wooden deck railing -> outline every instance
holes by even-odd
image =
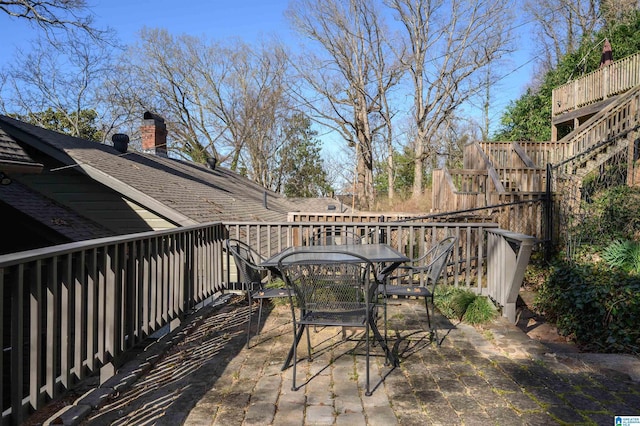
[[[365,242],[385,242],[411,257],[419,256],[436,241],[450,235],[459,238],[446,274],[450,284],[466,287],[500,302],[503,293],[513,293],[518,276],[506,281],[489,277],[509,277],[512,258],[490,248],[502,244],[494,240],[501,235],[495,223],[335,222],[283,223],[243,222],[216,223],[81,242],[0,256],[0,298],[3,302],[0,314],[0,365],[3,375],[0,397],[2,404],[2,424],[20,424],[33,412],[89,375],[100,373],[102,381],[114,373],[126,352],[154,332],[166,326],[175,327],[184,316],[216,293],[232,286],[235,274],[221,243],[226,237],[234,237],[246,241],[266,255],[274,254],[291,245],[305,245],[316,232],[329,229],[338,232],[348,230],[363,236]],[[525,264],[528,259],[521,255],[517,262]]]
[[[432,173],[432,205],[437,208],[436,212],[459,211],[492,205],[489,197],[492,192],[496,192],[494,181],[489,178],[488,171],[484,170],[476,170],[470,171],[462,169],[435,169]]]
[[[569,82],[553,90],[552,95],[552,115],[554,116],[589,105],[626,91],[640,84],[640,52],[614,62],[575,80]]]
[[[222,288],[222,242],[225,229],[220,223],[66,244],[47,248],[0,256],[1,344],[0,359],[3,375],[0,396],[2,403],[2,424],[20,425],[28,415],[76,384],[86,376],[102,372],[101,377],[109,375],[123,353],[154,332],[167,325],[176,324],[184,314]]]
[[[474,142],[478,145],[476,150],[470,149],[465,149],[465,166],[466,168],[467,158],[471,158],[478,155],[480,152],[485,154],[490,163],[496,167],[532,167],[534,164],[529,164],[528,159],[523,151],[519,149],[519,145],[514,142],[481,142]],[[479,160],[469,160],[476,164],[481,164]]]
[[[452,235],[457,237],[459,245],[454,257],[456,267],[451,271],[452,284],[463,285],[480,293],[485,286],[483,279],[485,274],[484,259],[486,254],[484,230],[498,228],[496,223],[444,223],[400,222],[371,223],[365,222],[306,222],[284,223],[246,222],[242,223],[227,224],[230,238],[237,238],[251,244],[263,254],[269,256],[274,254],[289,246],[307,246],[316,233],[328,230],[338,233],[345,231],[363,236],[364,240],[370,242],[383,242],[391,245],[411,258],[423,253],[439,239]]]
[[[489,216],[502,228],[530,235],[542,240],[545,236],[544,225],[544,193],[546,182],[546,170],[540,169],[509,169],[480,171],[437,169],[432,173],[432,205],[437,207],[436,213],[445,212],[457,212],[457,216],[469,215],[478,217]],[[521,186],[512,191],[507,183],[510,176],[514,182],[526,182],[526,186]],[[481,175],[487,179],[482,183],[478,183]],[[457,182],[468,182],[467,187],[457,184]],[[492,171],[497,177],[489,179]],[[475,177],[470,181],[470,175]]]
[[[342,213],[332,213],[324,212],[320,213],[316,212],[289,212],[287,218],[287,222],[378,222],[382,220],[393,220],[393,221],[413,218],[421,215],[414,213],[384,212],[364,212]]]
[[[597,153],[597,148],[608,141],[614,141],[616,136],[626,136],[629,131],[637,131],[638,117],[640,110],[640,85],[634,89],[622,95],[616,103],[609,106],[599,113],[595,115],[578,128],[561,139],[558,143],[554,158],[561,159],[561,172],[565,174],[572,174],[576,163],[568,160],[582,156],[576,161],[583,162],[590,156]]]
[[[566,142],[531,141],[505,142],[480,141],[475,143],[481,152],[485,153],[493,166],[497,168],[545,168],[548,163],[554,164],[565,159],[559,157],[564,151]],[[473,143],[465,146],[465,168],[486,168],[480,161],[474,158],[478,156],[477,150],[472,147]],[[467,165],[467,163],[473,164],[474,166]]]
[[[504,192],[511,192],[515,191],[526,192],[533,192],[544,193],[546,186],[546,168],[518,168],[496,167],[496,171],[504,188]]]
[[[519,141],[517,143],[524,151],[536,167],[541,168],[545,168],[547,164],[553,164],[562,160],[562,158],[556,158],[555,154],[562,151],[560,149],[565,143],[546,141]]]

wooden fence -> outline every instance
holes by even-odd
[[[554,157],[562,160],[559,169],[561,173],[569,175],[575,173],[575,169],[590,158],[598,154],[600,149],[612,142],[618,137],[623,137],[629,140],[629,145],[632,146],[638,132],[640,105],[640,85],[634,89],[622,95],[616,103],[610,105],[587,121],[577,129],[561,139],[558,143]]]
[[[544,200],[546,180],[546,170],[540,169],[506,169],[494,170],[495,174],[502,177],[507,185],[496,179],[490,179],[490,171],[481,171],[437,169],[433,171],[432,202],[435,213],[444,212],[456,212],[456,216],[466,216],[480,218],[498,223],[501,228],[524,234],[531,235],[541,240],[546,237],[544,218],[546,217]],[[515,182],[518,186],[508,192],[509,182]]]

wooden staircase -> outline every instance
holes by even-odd
[[[637,133],[640,120],[638,116],[640,109],[640,84],[619,97],[579,127],[559,141],[558,149],[562,150],[556,154],[558,171],[562,174],[583,177],[595,170],[615,155],[628,148],[633,157],[633,141]]]
[[[553,177],[581,187],[583,179],[592,173],[604,173],[604,165],[616,156],[627,155],[627,185],[640,185],[639,150],[636,146],[640,136],[640,53],[612,64],[617,80],[624,81],[624,86],[616,85],[616,91],[625,86],[625,92],[611,94],[605,90],[595,91],[596,98],[590,102],[585,98],[580,98],[581,106],[568,113],[566,108],[558,109],[554,123],[564,120],[563,113],[579,118],[583,107],[587,116],[575,120],[577,127],[559,141],[539,142],[473,142],[465,147],[463,159],[463,169],[441,169],[433,171],[433,208],[435,213],[448,212],[450,217],[457,213],[464,215],[470,211],[483,212],[506,229],[535,236],[539,239],[547,237],[543,224],[545,216],[545,202],[548,189],[547,181],[549,171]],[[566,94],[567,87],[584,88],[578,83],[574,82],[561,88],[564,99],[576,99]],[[587,82],[604,81],[604,77],[595,78],[593,73],[587,76]],[[608,70],[606,80],[610,86],[612,70]],[[620,64],[626,65],[628,76],[622,72]],[[601,106],[594,110],[594,104]]]

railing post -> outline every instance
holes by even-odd
[[[24,417],[23,401],[24,389],[24,371],[25,367],[24,358],[24,288],[24,265],[19,265],[17,275],[17,283],[19,284],[11,289],[12,296],[11,301],[11,335],[10,339],[11,349],[11,355],[10,360],[12,368],[10,372],[11,382],[11,415],[13,424],[21,424]],[[34,299],[33,291],[36,286],[31,286],[29,295],[30,299],[30,314],[33,315],[34,309],[38,307],[38,303]],[[39,395],[30,395],[30,401],[34,409],[37,409],[37,399]],[[33,378],[30,376],[30,393],[33,386]],[[34,357],[30,354],[30,368],[33,364],[32,361]],[[32,334],[35,325],[31,324],[30,334]],[[39,380],[39,371],[31,373],[37,375]]]
[[[546,170],[546,179],[545,202],[545,215],[546,217],[544,241],[545,247],[545,258],[547,261],[551,259],[551,253],[553,245],[553,207],[552,184],[553,175],[552,174],[552,164],[547,163]]]
[[[507,318],[512,323],[516,323],[516,302],[533,247],[534,237],[499,229],[487,229],[487,236],[487,276],[488,294],[502,309],[502,316]]]

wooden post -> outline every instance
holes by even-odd
[[[528,265],[535,238],[527,235],[512,232],[501,229],[487,229],[487,283],[488,295],[499,304],[502,309],[502,316],[507,318],[512,323],[516,323],[516,303],[526,267]]]

